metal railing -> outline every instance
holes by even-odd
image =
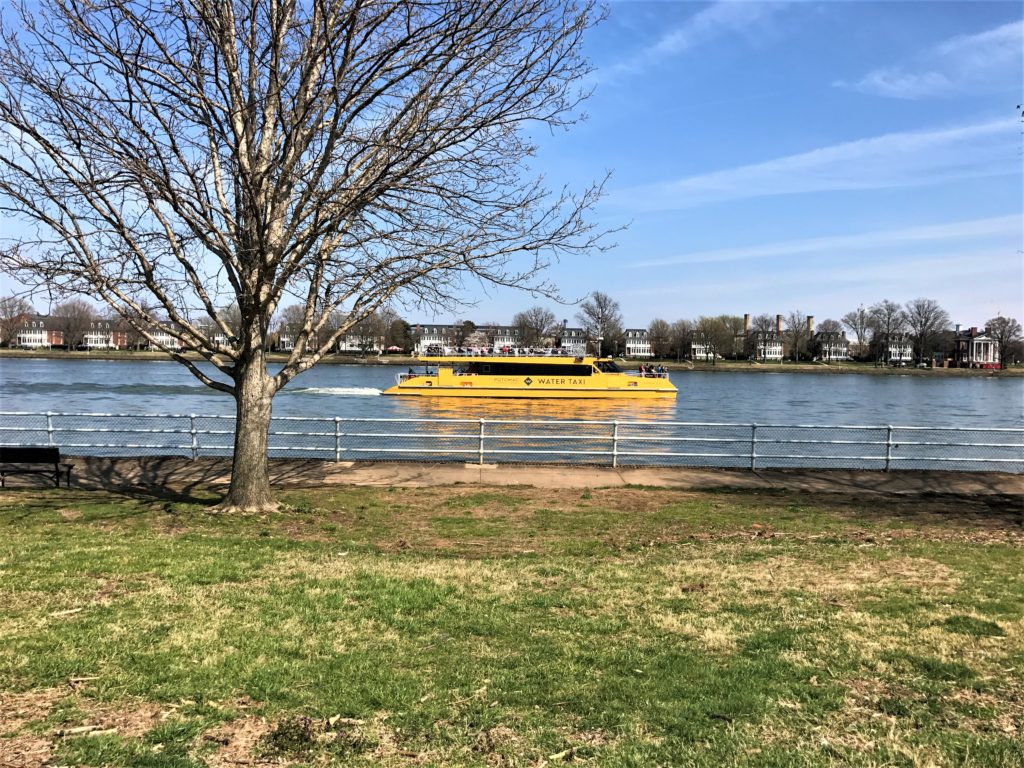
[[[269,456],[349,460],[453,461],[482,463],[545,463],[623,466],[673,466],[747,468],[925,469],[1024,472],[1024,428],[751,424],[654,421],[518,420],[478,419],[274,417],[271,424]],[[230,456],[233,450],[234,416],[206,415],[0,412],[0,445],[53,445],[70,455],[121,456],[179,455],[193,458]]]

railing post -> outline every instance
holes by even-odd
[[[756,469],[756,453],[757,431],[757,424],[751,424],[751,436],[750,443],[751,441],[750,460],[750,470],[752,471]]]
[[[198,442],[196,422],[196,414],[190,414],[191,453],[191,457],[194,462],[198,457]]]
[[[613,421],[612,442],[612,464],[613,468],[617,468],[618,464],[618,436],[619,424],[618,420]]]
[[[53,425],[53,413],[48,411],[46,415],[47,423],[48,445],[53,446],[55,445],[53,436],[54,432]]]
[[[478,463],[483,466],[484,462],[484,456],[485,420],[480,418],[479,423],[479,441],[478,450],[479,454]]]
[[[340,463],[341,455],[341,446],[340,417],[334,417],[335,431],[334,435],[335,441],[335,461]]]
[[[892,425],[887,425],[886,455],[885,460],[885,465],[884,472],[890,472],[892,446],[893,448],[892,437],[892,433],[893,429]]]

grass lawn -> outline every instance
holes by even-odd
[[[235,518],[212,515],[205,499],[24,488],[0,494],[0,766],[461,766],[591,765],[596,766],[1023,766],[1024,762],[1024,539],[1016,499],[875,498],[739,492],[688,493],[642,488],[566,491],[456,487],[425,489],[333,488],[281,493],[287,509],[272,516]]]

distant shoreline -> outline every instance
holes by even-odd
[[[798,373],[921,376],[988,377],[1024,377],[1024,365],[1003,370],[947,368],[925,369],[912,368],[876,367],[870,363],[837,363],[829,364],[805,362],[757,363],[746,361],[721,361],[716,364],[706,363],[677,363],[673,361],[654,361],[672,372],[683,373],[691,371],[725,373],[745,372],[758,373]],[[44,351],[0,349],[0,359],[102,360],[115,361],[170,361],[170,357],[164,353],[143,351],[135,352],[103,351],[84,352]],[[422,365],[421,361],[414,357],[397,355],[359,357],[352,355],[332,355],[323,359],[318,365],[359,365],[410,366]],[[268,353],[268,362],[283,363],[287,358],[286,354]],[[652,361],[629,360],[627,365],[634,366]],[[194,359],[200,359],[198,355],[189,355]]]

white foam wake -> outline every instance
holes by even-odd
[[[377,396],[382,394],[381,390],[370,387],[311,387],[307,388],[299,388],[285,391],[297,394],[331,395],[336,396]]]

